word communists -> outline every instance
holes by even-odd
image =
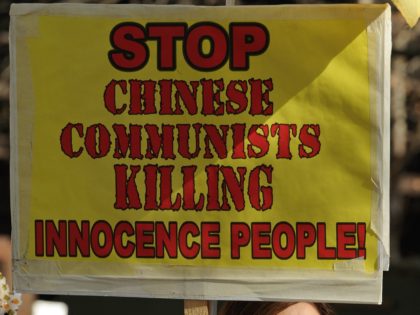
[[[114,123],[111,127],[100,122],[88,125],[80,122],[70,122],[62,129],[60,139],[62,152],[70,158],[77,158],[83,155],[98,159],[112,155],[115,159],[127,159],[145,161],[159,160],[160,164],[152,163],[129,165],[121,163],[114,165],[115,179],[115,209],[176,210],[229,210],[233,208],[238,211],[244,210],[247,201],[256,210],[269,210],[273,204],[272,175],[274,170],[271,165],[261,164],[249,169],[245,166],[232,167],[224,165],[223,160],[255,160],[270,156],[277,159],[292,159],[294,154],[290,144],[294,138],[299,141],[296,154],[301,158],[312,158],[320,152],[320,126],[316,124],[288,124],[273,122],[261,124],[244,123],[244,117],[273,116],[275,106],[269,96],[275,86],[271,78],[225,81],[221,79],[204,79],[189,81],[168,79],[154,80],[148,79],[110,80],[104,90],[104,106],[107,112],[117,117],[122,115],[151,117],[150,121],[161,121],[161,124],[128,124]],[[162,72],[177,70],[176,43],[182,41],[183,55],[188,65],[197,71],[213,71],[222,67],[229,61],[229,68],[233,71],[245,71],[249,69],[250,57],[260,55],[266,51],[269,45],[269,32],[261,23],[230,23],[229,32],[216,23],[197,23],[189,27],[184,23],[150,23],[145,26],[134,23],[121,23],[114,27],[110,35],[110,41],[113,48],[108,55],[109,61],[116,69],[126,72],[138,71],[147,65],[151,53],[147,41],[157,41],[156,57],[158,70]],[[196,192],[195,181],[197,174],[204,172],[207,177],[204,193]],[[188,116],[188,122],[195,118],[194,123],[170,124],[170,117]],[[213,122],[222,117],[231,117],[232,124],[203,123],[213,116]],[[181,179],[182,189],[176,194],[172,186],[174,175]],[[169,162],[175,161],[186,161],[179,168]],[[211,46],[209,50],[205,50],[205,42]],[[217,160],[218,164],[204,163]]]

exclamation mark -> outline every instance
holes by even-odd
[[[365,246],[366,238],[366,224],[364,223],[359,223],[357,224],[357,228],[358,248],[358,257],[363,257],[365,260],[366,258],[366,250]]]

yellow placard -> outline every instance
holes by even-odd
[[[138,6],[18,5],[12,7],[11,25],[14,86],[12,95],[14,224],[16,281],[22,289],[44,291],[48,281],[63,281],[62,290],[69,293],[81,291],[71,281],[87,282],[89,277],[124,283],[128,278],[145,280],[121,293],[111,290],[106,294],[193,297],[196,289],[185,285],[189,281],[219,281],[227,285],[239,277],[245,282],[261,283],[271,274],[279,285],[289,281],[287,274],[301,284],[302,294],[245,293],[243,287],[233,290],[233,298],[307,298],[311,293],[305,286],[317,276],[332,282],[355,281],[374,283],[373,296],[359,298],[377,302],[378,276],[386,266],[387,250],[387,97],[387,34],[387,6],[217,7],[210,8]],[[164,280],[182,281],[180,294],[171,295],[171,285],[163,286],[161,295],[155,293],[148,282]],[[322,297],[312,296],[311,300],[358,300],[351,295],[329,295],[329,289],[320,289]],[[204,298],[213,298],[218,295],[207,283]],[[45,279],[29,286],[24,280],[41,276]],[[105,292],[102,287],[91,282],[92,294]]]
[[[416,0],[393,0],[394,3],[401,13],[409,25],[413,28],[416,24],[417,23],[419,18],[420,18],[420,1]]]

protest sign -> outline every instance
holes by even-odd
[[[381,299],[382,272],[388,266],[389,97],[390,13],[387,5],[229,7],[69,5],[13,5],[11,11],[12,100],[11,105],[13,234],[16,289],[28,291],[199,299],[244,299],[342,301],[378,303]]]

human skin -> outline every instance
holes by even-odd
[[[305,302],[301,302],[293,304],[277,314],[278,315],[320,315],[319,311],[317,309],[313,304]]]

